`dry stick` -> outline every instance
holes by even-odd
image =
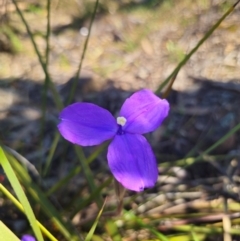
[[[124,203],[124,195],[126,191],[126,189],[115,179],[114,178],[114,182],[116,197],[117,197],[118,203],[116,210],[112,211],[109,211],[102,213],[102,217],[116,217],[121,215],[123,209]],[[95,214],[90,217],[81,221],[81,224],[83,224],[85,223],[93,220],[96,219],[97,214]]]
[[[107,211],[101,214],[103,215],[100,216],[105,217],[117,217],[121,215],[123,208],[124,202],[123,198],[122,200],[119,200],[118,203],[117,209],[113,211]],[[81,221],[80,224],[81,225],[82,225],[88,222],[96,219],[97,213],[93,215],[88,218]],[[107,202],[107,197],[106,200]]]
[[[103,213],[102,216],[109,217],[116,217],[121,215],[124,203],[124,195],[126,191],[126,190],[115,178],[114,180],[115,188],[115,192],[118,200],[118,204],[116,209],[115,211],[111,211]]]
[[[176,226],[188,224],[208,223],[211,222],[220,222],[226,215],[227,214],[221,213],[223,214],[215,214],[202,217],[199,217],[187,219],[172,221],[168,221],[167,224],[160,225],[158,226],[158,230],[163,231],[167,231],[174,228]],[[233,214],[227,215],[230,220],[231,219],[236,219],[240,217],[240,212],[238,212]]]
[[[188,202],[185,201],[187,200],[182,200],[181,204],[180,202],[174,205],[171,204],[171,203],[160,206],[148,211],[147,214],[153,214],[157,213],[166,214],[174,214],[185,213],[187,209],[188,210],[192,210],[209,209],[213,209],[216,205],[217,204],[213,203],[217,201],[215,200],[213,202],[209,202],[204,200],[194,198],[196,199]]]
[[[112,211],[109,211],[102,213],[102,217],[117,217],[121,215],[123,209],[124,203],[124,195],[126,191],[126,189],[115,179],[114,178],[115,191],[118,202],[118,204],[116,210]],[[91,216],[85,219],[80,222],[80,226],[84,224],[89,222],[90,221],[95,220],[97,216],[97,213],[96,213]],[[108,201],[107,198],[105,199],[106,203]],[[108,203],[109,205],[109,202]]]
[[[120,200],[118,204],[117,209],[114,211],[109,211],[102,213],[101,217],[117,217],[121,215],[124,203],[123,200]],[[97,213],[91,216],[80,221],[79,226],[81,226],[87,223],[96,219],[97,215]],[[105,200],[107,203],[107,198]]]
[[[121,213],[123,208],[124,200],[123,201],[124,197],[124,196],[126,192],[126,188],[123,187],[121,183],[119,183],[115,178],[114,181],[115,187],[115,191],[118,201],[118,205],[114,216],[119,216]]]
[[[229,198],[239,203],[240,200],[239,197],[238,193],[233,192],[229,192],[229,191],[223,188],[223,184],[221,183],[218,184],[214,186],[216,187],[208,186],[206,186],[202,185],[203,189],[208,192],[214,194],[218,193],[216,194],[220,195],[225,198]]]
[[[158,206],[147,211],[144,213],[151,214],[156,214],[158,213],[159,215],[164,214],[171,214],[182,213],[187,212],[185,211],[189,209],[193,210],[206,209],[210,210],[209,209],[213,210],[213,209],[217,208],[222,210],[223,207],[222,202],[222,198],[211,200],[213,201],[207,201],[203,199],[199,199],[197,196],[193,196],[192,200],[187,202],[183,199],[179,199],[174,202],[161,205],[159,204]],[[230,208],[232,211],[240,209],[240,205],[238,200],[233,202],[235,203],[234,208],[232,205],[234,204],[231,204],[231,208]],[[225,195],[232,200],[235,200],[232,197]],[[140,206],[137,210],[141,212],[141,208]],[[224,198],[225,193],[221,193],[221,194]],[[216,190],[214,190],[213,194],[216,194]],[[217,190],[217,192],[221,192],[221,190]]]
[[[139,206],[135,211],[137,214],[149,212],[147,213],[157,213],[151,210],[153,210],[161,208],[161,210],[165,210],[166,206],[171,207],[173,206],[173,203],[179,205],[180,202],[185,202],[185,199],[191,199],[191,200],[200,198],[202,196],[202,192],[201,191],[193,192],[172,192],[172,191],[169,193],[165,193],[161,194],[154,198]],[[170,202],[166,204],[167,201],[169,201]]]
[[[148,211],[144,210],[141,210],[141,206],[137,209],[136,213],[140,214],[142,213],[141,217],[145,217],[146,214],[156,218],[157,214],[157,217],[161,217],[178,213],[178,214],[185,213],[186,209],[209,210],[207,211],[212,210],[217,207],[222,208],[222,199],[217,199],[210,201],[203,200],[199,200],[199,198],[200,192],[195,192],[192,194],[194,194],[192,198],[193,200],[189,202],[187,204],[185,200],[183,200],[179,199],[174,202],[168,203],[149,210]],[[106,212],[101,215],[104,217],[115,217],[120,215],[123,207],[124,201],[125,200],[121,199],[117,208],[117,210],[113,211]],[[95,219],[96,218],[96,214],[95,214],[90,217],[81,221],[81,225]],[[185,198],[187,198],[185,197],[191,198],[191,192],[182,193]],[[237,218],[238,218],[238,214],[234,214],[234,215],[230,217]],[[210,216],[206,216],[208,221],[211,219],[212,215]],[[213,219],[217,215],[213,214]],[[109,205],[112,202],[108,202]],[[204,216],[203,219],[204,221]]]
[[[177,72],[172,78],[171,77],[170,83],[167,88],[165,92],[163,94],[162,98],[167,98],[169,95],[172,89],[172,86],[178,74]]]
[[[212,178],[211,178],[192,180],[188,181],[182,180],[177,180],[173,182],[169,183],[166,182],[166,184],[159,186],[159,187],[163,193],[168,193],[166,194],[161,194],[156,196],[152,198],[142,205],[136,208],[135,212],[138,213],[155,213],[160,212],[163,210],[167,210],[168,208],[172,208],[180,204],[181,203],[181,199],[194,199],[199,198],[204,195],[203,194],[201,190],[201,192],[197,191],[195,191],[196,188],[203,187],[200,189],[206,190],[211,193],[216,192],[216,189],[208,187],[207,185],[205,189],[204,183],[205,185],[207,184],[213,186],[218,186],[218,190],[222,190],[222,185],[223,177],[216,177]],[[166,200],[173,199],[175,198],[179,199],[174,202],[168,203],[166,205]],[[192,192],[191,193],[190,188],[194,188]],[[156,207],[154,208],[150,209],[152,208],[150,207]],[[236,198],[234,194],[233,196]]]
[[[224,233],[223,234],[223,240],[226,241],[232,241],[232,236],[230,232],[231,228],[231,221],[230,217],[226,214],[223,214],[222,217],[222,224]]]
[[[226,197],[224,197],[223,200],[224,213],[225,213],[222,218],[223,228],[223,240],[226,241],[232,241],[232,236],[230,232],[231,228],[231,221],[228,215],[228,198]],[[229,183],[229,182],[228,178],[224,178],[224,190],[228,189],[226,188]]]
[[[159,188],[164,192],[169,193],[165,195],[163,194],[158,195],[152,198],[148,201],[142,205],[136,208],[135,212],[140,213],[154,213],[171,210],[173,211],[180,203],[182,199],[195,199],[201,196],[198,192],[194,191],[190,192],[189,188],[195,188],[199,187],[205,191],[207,196],[207,193],[214,194],[218,193],[220,195],[226,198],[229,198],[239,202],[238,195],[234,192],[230,192],[223,188],[223,183],[224,177],[212,177],[214,178],[209,178],[193,180],[188,181],[171,179],[169,184],[168,182]],[[176,198],[175,202],[167,203],[166,205],[166,200],[173,199]],[[150,209],[154,206],[155,208]],[[166,177],[166,182],[168,179]]]

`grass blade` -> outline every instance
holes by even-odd
[[[90,230],[85,239],[85,241],[91,241],[92,239],[92,237],[96,228],[98,223],[103,211],[106,201],[105,199],[105,202],[104,202],[102,207],[101,210],[100,210],[98,215],[95,221]]]
[[[19,240],[11,230],[6,226],[4,224],[1,220],[0,223],[0,233],[1,233],[0,237],[0,241],[19,241]]]
[[[88,183],[90,191],[93,192],[97,189],[94,181],[94,177],[88,164],[81,148],[81,147],[75,145],[74,148],[77,155],[83,171]],[[96,198],[96,202],[99,208],[102,206],[101,203],[102,202],[101,195],[98,195]]]
[[[56,149],[59,141],[60,139],[60,133],[58,132],[56,132],[52,143],[51,145],[49,154],[47,158],[46,163],[44,167],[43,174],[43,176],[46,176],[47,175],[49,170],[51,166],[52,159],[54,155]]]
[[[5,225],[1,220],[0,222],[0,231],[1,235],[0,239],[2,237],[4,237],[4,241],[19,241],[18,237],[6,226]]]
[[[41,232],[37,224],[37,221],[34,214],[32,209],[24,192],[10,164],[1,146],[0,149],[0,162],[12,186],[25,211],[27,217],[36,237],[37,237],[38,241],[43,241],[43,237]]]
[[[79,240],[81,240],[80,239],[77,233],[76,235],[76,230],[72,227],[70,223],[68,222],[63,221],[61,214],[59,212],[52,204],[47,198],[37,185],[33,182],[31,178],[27,172],[18,162],[13,156],[10,156],[7,152],[6,154],[10,162],[19,178],[19,179],[26,189],[27,191],[40,206],[44,212],[51,220],[54,224],[59,230],[66,239],[70,241]]]
[[[0,185],[0,189],[14,204],[18,209],[24,213],[24,211],[23,207],[13,195],[1,184]],[[37,221],[37,223],[42,232],[52,241],[57,241],[57,239],[44,227],[41,223]],[[1,238],[0,240],[1,241]]]

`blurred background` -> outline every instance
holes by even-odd
[[[99,4],[98,11],[93,26],[86,56],[82,70],[82,75],[94,79],[92,89],[103,89],[108,81],[112,81],[118,87],[126,90],[144,88],[156,89],[160,83],[195,45],[206,32],[235,1],[205,0],[198,1],[182,0],[178,1],[168,0],[160,0],[112,1],[102,0]],[[59,85],[67,82],[75,73],[79,63],[84,41],[89,29],[89,24],[95,1],[51,1],[51,25],[49,70],[55,84]],[[239,78],[239,10],[235,10],[221,25],[218,29],[193,57],[182,71],[174,85],[175,90],[185,90],[190,84],[190,76],[206,78],[223,82]],[[11,81],[21,78],[39,83],[44,79],[44,75],[23,24],[16,12],[14,5],[11,1],[1,0],[1,29],[0,48],[1,52],[0,73],[1,79]],[[19,1],[19,7],[23,12],[42,54],[45,48],[46,22],[46,2],[32,1]]]
[[[239,198],[238,179],[229,178],[239,174],[239,154],[240,140],[235,132],[210,153],[204,153],[240,122],[240,9],[238,5],[235,10],[230,14],[180,71],[167,98],[171,105],[171,113],[162,126],[155,132],[147,136],[157,157],[161,174],[156,187],[134,200],[127,200],[126,210],[133,210],[137,214],[174,214],[184,213],[188,215],[191,211],[184,209],[166,209],[177,205],[176,199],[181,203],[196,200],[207,203],[212,200],[232,199],[238,204]],[[156,91],[161,84],[207,32],[235,2],[231,0],[120,0],[116,1],[101,0],[92,26],[91,33],[72,101],[87,101],[100,105],[116,115],[125,99],[133,92],[142,88],[147,88]],[[12,1],[8,0],[0,0],[0,139],[3,144],[18,152],[28,160],[24,164],[27,170],[45,191],[51,188],[66,177],[79,163],[73,147],[57,135],[57,128],[59,108],[57,108],[51,91],[46,89],[45,82],[46,78],[28,33]],[[51,0],[49,47],[47,70],[63,104],[67,104],[70,91],[80,63],[95,4],[94,0]],[[87,216],[98,211],[93,198],[83,206],[77,206],[73,211],[68,207],[76,205],[78,197],[87,197],[90,193],[86,179],[79,171],[58,188],[54,190],[55,205],[59,204],[74,225],[78,225],[83,218],[85,210]],[[47,5],[46,1],[27,0],[16,2],[25,19],[44,61],[46,60]],[[90,155],[99,150],[95,148],[84,148],[84,154],[91,159],[91,167],[98,187],[109,175],[106,159],[106,151],[93,157]],[[6,199],[0,206],[0,219],[6,220],[9,225],[18,235],[28,228],[26,220],[16,211],[19,222],[13,221],[13,215],[2,208],[8,204]],[[166,198],[145,208],[144,204],[148,198],[173,193],[182,193]],[[125,236],[126,240],[145,240],[138,237],[138,232],[122,234],[128,228],[119,231],[119,236]],[[102,190],[102,195],[112,197],[112,207],[116,204],[112,185]],[[220,235],[208,237],[204,236],[201,240],[222,240]],[[206,212],[200,203],[193,212]],[[114,240],[107,228],[98,233],[108,233],[109,239],[102,240]],[[33,172],[32,163],[37,168]],[[129,192],[127,196],[134,195]]]

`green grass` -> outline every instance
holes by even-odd
[[[145,240],[181,241],[190,240],[197,241],[206,240],[210,237],[220,237],[224,232],[224,223],[221,217],[217,219],[214,214],[222,214],[228,210],[232,223],[229,231],[230,235],[240,236],[238,227],[240,220],[238,215],[239,203],[235,200],[216,198],[212,201],[192,200],[182,199],[181,195],[191,192],[200,192],[205,195],[200,186],[204,186],[204,182],[192,187],[186,188],[184,181],[178,185],[172,185],[168,191],[166,185],[152,192],[147,191],[142,193],[129,193],[118,201],[114,190],[111,176],[102,169],[98,172],[90,167],[96,159],[106,161],[106,144],[96,148],[71,147],[61,139],[56,128],[50,136],[51,140],[46,153],[42,157],[45,165],[38,171],[22,153],[29,154],[29,152],[42,150],[44,146],[44,131],[48,112],[46,99],[49,90],[52,94],[56,110],[60,111],[64,105],[60,96],[51,78],[49,66],[51,50],[50,46],[51,26],[50,22],[52,7],[48,0],[45,8],[30,4],[25,12],[20,9],[17,2],[13,0],[20,20],[25,27],[45,77],[42,93],[41,110],[42,116],[39,127],[39,138],[31,149],[24,143],[16,150],[3,146],[0,150],[0,161],[7,179],[0,185],[0,190],[2,194],[3,204],[10,202],[26,215],[29,222],[29,232],[35,234],[38,241],[42,241],[47,237],[51,240],[67,240],[71,241],[84,240],[102,241],[109,239],[116,241],[125,240],[132,235],[138,236],[137,240],[141,240],[141,234],[146,235]],[[144,24],[136,24],[135,29],[127,28],[123,35],[123,40],[115,43],[121,53],[132,53],[139,50],[143,40],[148,39],[151,34],[164,26],[163,20],[177,9],[184,9],[194,7],[189,5],[189,1],[183,0],[176,4],[169,0],[163,1],[161,5],[155,0],[140,4],[127,3],[114,7],[117,12],[115,16],[132,17],[142,20]],[[166,41],[166,51],[170,61],[178,64],[171,74],[158,87],[156,92],[161,92],[164,86],[168,88],[163,95],[168,96],[179,71],[218,28],[223,21],[234,11],[234,6],[227,3],[220,6],[225,12],[202,37],[192,50],[186,53],[176,39],[170,39]],[[217,141],[200,154],[193,149],[183,159],[170,161],[166,159],[159,167],[167,169],[174,166],[184,168],[197,162],[217,162],[229,158],[234,158],[236,155],[211,155],[213,151],[230,137],[239,131],[240,124],[237,124]],[[108,1],[99,3],[94,1],[85,7],[85,18],[90,17],[89,34],[83,44],[83,52],[79,57],[78,67],[73,74],[77,78],[80,74],[87,55],[92,24],[100,14],[106,14],[109,10]],[[25,15],[29,12],[36,14],[46,14],[47,20],[46,31],[42,35],[46,43],[45,49],[40,51],[31,28],[31,23],[26,20]],[[128,67],[121,58],[105,51],[99,51],[101,59],[108,55],[109,65],[104,67],[98,63],[94,63],[93,70],[106,78],[119,69]],[[71,167],[66,175],[57,180],[50,186],[45,182],[63,162],[68,162]],[[186,17],[172,16],[171,21],[175,22],[181,19],[180,27],[188,28],[191,21],[195,20],[194,16]],[[58,60],[63,69],[70,67],[70,62],[63,53]],[[21,46],[20,37],[4,30],[12,41],[17,43]],[[184,211],[178,213],[170,212],[170,207],[177,207],[182,204],[186,205]],[[70,104],[77,86],[75,82],[70,91],[68,100]],[[209,8],[208,1],[198,2],[198,7],[203,10]],[[147,212],[159,207],[169,211],[169,213]],[[0,222],[0,231],[9,233],[5,227]],[[174,194],[180,198],[173,200],[168,196]],[[208,222],[207,218],[216,218],[215,222]],[[146,212],[140,212],[139,207],[146,208]],[[105,46],[96,46],[104,49],[108,47],[108,41]],[[207,220],[200,225],[196,221]],[[165,195],[163,201],[156,200]],[[171,170],[166,175],[172,176]],[[79,185],[79,180],[84,180]]]

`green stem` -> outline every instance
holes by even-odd
[[[49,42],[50,36],[50,22],[51,6],[51,0],[47,0],[47,25],[46,40],[46,49],[45,54],[46,62],[46,66],[48,66],[49,58],[49,54],[50,46]]]
[[[2,166],[7,176],[9,181],[15,192],[18,198],[22,204],[25,211],[27,217],[38,240],[39,241],[44,241],[42,234],[36,222],[37,222],[36,218],[25,194],[17,178],[15,173],[12,168],[12,167],[9,162],[5,155],[4,151],[3,150],[1,146],[0,149],[0,163]]]
[[[59,94],[56,90],[54,85],[51,80],[50,76],[48,72],[46,63],[44,62],[42,57],[39,51],[35,41],[32,33],[29,27],[27,22],[24,17],[20,9],[19,8],[16,0],[12,0],[12,1],[16,8],[17,12],[26,28],[28,34],[33,45],[35,51],[38,57],[39,62],[44,72],[46,80],[47,83],[50,88],[53,95],[54,100],[57,107],[60,111],[63,107],[63,104],[62,104],[60,95]]]
[[[94,177],[89,166],[82,150],[80,146],[74,146],[75,152],[77,154],[78,158],[79,161],[83,171],[88,183],[90,191],[94,193],[96,190],[97,189],[94,182]],[[99,194],[96,199],[96,202],[100,210],[102,203],[101,195]]]
[[[88,44],[93,23],[95,18],[98,6],[99,0],[96,0],[95,6],[93,12],[90,23],[89,30],[86,40],[84,44],[83,53],[82,53],[78,68],[75,78],[71,87],[71,88],[68,100],[67,103],[70,104],[74,96],[75,90],[77,86],[78,81],[79,79],[82,66],[83,61],[85,56]]]

